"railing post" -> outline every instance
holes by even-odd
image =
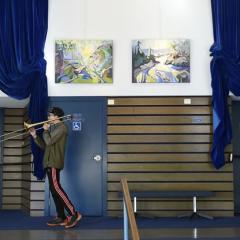
[[[124,226],[124,240],[128,240],[128,218],[126,206],[124,198],[123,199],[123,211],[124,209],[123,214],[123,218],[124,224],[123,222]]]
[[[133,210],[131,201],[131,197],[129,191],[128,184],[126,178],[123,178],[122,180],[121,178],[121,182],[123,190],[123,208],[124,234],[124,240],[128,240],[128,222],[129,220],[132,237],[133,240],[140,240],[140,238],[137,226],[136,221]]]

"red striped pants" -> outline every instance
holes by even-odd
[[[55,168],[47,168],[47,174],[49,182],[49,187],[56,207],[57,215],[60,218],[65,219],[66,217],[64,210],[65,209],[68,213],[70,215],[74,215],[76,211],[68,196],[61,186],[60,181],[60,170]]]

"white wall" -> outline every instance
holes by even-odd
[[[48,63],[47,71],[49,91],[49,96],[91,96],[152,95],[161,96],[170,95],[211,95],[211,81],[209,67],[210,58],[209,55],[209,48],[213,42],[212,29],[211,9],[210,0],[49,0],[49,27],[45,50],[45,56]],[[191,83],[179,84],[170,83],[166,84],[132,84],[131,73],[131,40],[136,39],[180,39],[185,38],[190,39],[191,45]],[[113,61],[113,84],[100,85],[88,84],[55,84],[54,73],[54,44],[56,39],[108,39],[113,40]]]
[[[49,0],[49,28],[45,51],[48,66],[47,70],[49,91],[49,96],[72,96],[129,95],[211,95],[211,81],[209,67],[210,58],[209,55],[209,48],[213,42],[212,29],[211,9],[210,0]],[[191,40],[191,83],[179,84],[132,84],[131,73],[131,40],[136,39],[174,39],[187,38]],[[113,84],[102,85],[84,84],[55,84],[54,73],[54,43],[55,39],[113,39],[113,57],[114,61],[113,66]]]

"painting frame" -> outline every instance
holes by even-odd
[[[190,83],[190,39],[174,39],[170,40],[152,39],[146,40],[132,40],[132,83]]]
[[[77,84],[82,84],[86,83],[91,84],[109,84],[113,83],[113,40],[100,40],[78,39],[60,39],[55,41],[55,83],[60,84],[70,84],[68,83]]]

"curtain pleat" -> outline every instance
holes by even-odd
[[[213,118],[213,141],[211,155],[213,163],[216,168],[220,168],[225,165],[224,151],[226,146],[231,143],[232,135],[231,119],[229,114],[228,99],[230,90],[235,96],[240,96],[240,51],[240,5],[239,0],[211,0],[212,14],[214,37],[214,42],[210,50],[212,58],[210,66],[212,79],[212,96]]]
[[[29,110],[29,117],[33,123],[46,120],[48,103],[48,94],[46,72],[46,62],[44,58],[44,49],[48,25],[48,0],[0,0],[0,90],[9,96],[16,99],[24,99],[30,97]],[[31,145],[34,158],[34,174],[38,179],[42,179],[44,176],[44,170],[42,165],[43,153],[32,141]]]

